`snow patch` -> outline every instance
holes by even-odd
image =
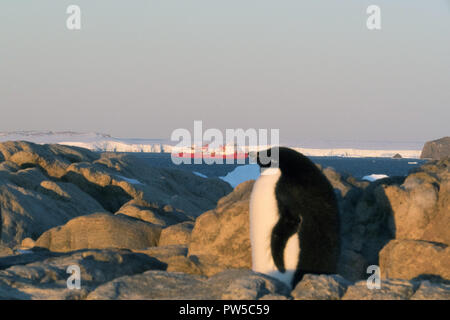
[[[135,179],[128,178],[120,175],[116,175],[116,176],[125,181],[131,184],[138,185],[142,185],[144,184],[139,181]]]
[[[193,174],[194,174],[200,177],[205,178],[209,178],[207,176],[201,173],[194,171],[193,170]]]
[[[389,177],[388,175],[382,174],[373,174],[365,176],[361,179],[364,180],[366,180],[371,182],[381,179]]]

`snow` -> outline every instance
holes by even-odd
[[[144,152],[171,153],[176,143],[169,140],[157,139],[139,139],[115,138],[109,135],[100,133],[83,133],[67,131],[60,132],[46,131],[19,131],[17,132],[0,132],[0,142],[22,140],[42,144],[49,144],[54,143],[85,148],[95,151],[124,152]],[[340,145],[338,142],[324,144],[319,142],[310,142],[306,143],[289,144],[290,147],[302,153],[307,156],[327,156],[350,157],[386,157],[390,158],[398,153],[404,158],[419,159],[421,152],[418,143],[412,144],[387,142],[374,144],[365,144],[366,148],[360,148],[361,144],[352,143],[358,147],[346,147],[353,144],[349,142],[345,143],[345,147],[332,147]],[[261,150],[271,146],[250,146],[245,148],[247,152]],[[309,146],[321,146],[318,148],[312,148]],[[213,150],[209,149],[210,152],[217,151],[221,149]]]
[[[361,179],[364,180],[366,180],[371,182],[381,179],[389,177],[388,175],[382,174],[373,174],[365,176]]]
[[[257,180],[260,175],[260,169],[258,165],[256,164],[248,164],[250,165],[245,165],[236,167],[233,171],[229,172],[226,176],[219,178],[227,182],[234,188],[241,183],[250,180]]]
[[[205,178],[209,178],[207,176],[201,173],[194,171],[193,170],[193,174],[194,174],[200,177]]]
[[[139,181],[135,179],[125,177],[120,175],[116,175],[116,176],[125,181],[131,184],[138,185],[142,185],[144,184]]]

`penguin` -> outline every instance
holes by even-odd
[[[250,234],[252,257],[252,270],[277,278],[293,289],[306,273],[321,274],[337,274],[337,266],[340,250],[339,223],[339,213],[337,201],[332,185],[316,165],[308,158],[302,154],[292,149],[284,147],[276,147],[256,153],[256,160],[261,170],[260,176],[256,181],[253,187],[250,198]]]

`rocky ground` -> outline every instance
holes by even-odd
[[[154,168],[130,156],[104,153],[93,153],[85,149],[55,145],[39,145],[23,142],[0,143],[0,299],[345,299],[450,299],[450,159],[430,162],[406,177],[392,177],[369,183],[339,174],[329,168],[322,169],[337,191],[341,211],[342,247],[338,275],[308,275],[292,290],[273,278],[252,272],[248,220],[248,204],[253,181],[246,182],[233,189],[220,179],[205,179],[184,171]],[[382,288],[370,290],[366,285],[368,265],[380,265]],[[81,289],[67,289],[67,267],[78,264],[81,272]]]

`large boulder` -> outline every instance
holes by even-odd
[[[35,244],[38,247],[46,248],[52,251],[61,252],[65,252],[84,249],[118,248],[137,249],[141,249],[157,245],[161,231],[160,227],[144,222],[122,216],[118,216],[107,213],[96,213],[90,215],[79,217],[71,220],[66,224],[62,226],[53,228],[43,233],[37,240]]]
[[[382,277],[387,278],[411,279],[420,278],[445,279],[450,281],[450,247],[444,244],[437,243],[418,240],[392,240],[380,251],[380,267]]]
[[[450,244],[450,232],[448,232],[450,225],[450,174],[447,166],[436,172],[427,171],[428,166],[424,166],[422,170],[411,174],[407,177],[402,185],[395,185],[384,187],[384,192],[389,202],[390,208],[392,211],[394,232],[396,239],[402,239],[423,240]],[[443,160],[442,164],[446,164]]]
[[[249,234],[249,200],[254,181],[252,180],[238,185],[231,194],[219,200],[216,208],[206,212],[197,218],[191,236],[189,247],[189,256],[194,256],[202,263],[206,266],[204,270],[205,274],[210,275],[231,268],[251,268],[251,250]]]
[[[432,141],[426,142],[424,146],[420,157],[423,159],[429,159],[440,160],[450,156],[450,137],[443,137],[443,138]]]

